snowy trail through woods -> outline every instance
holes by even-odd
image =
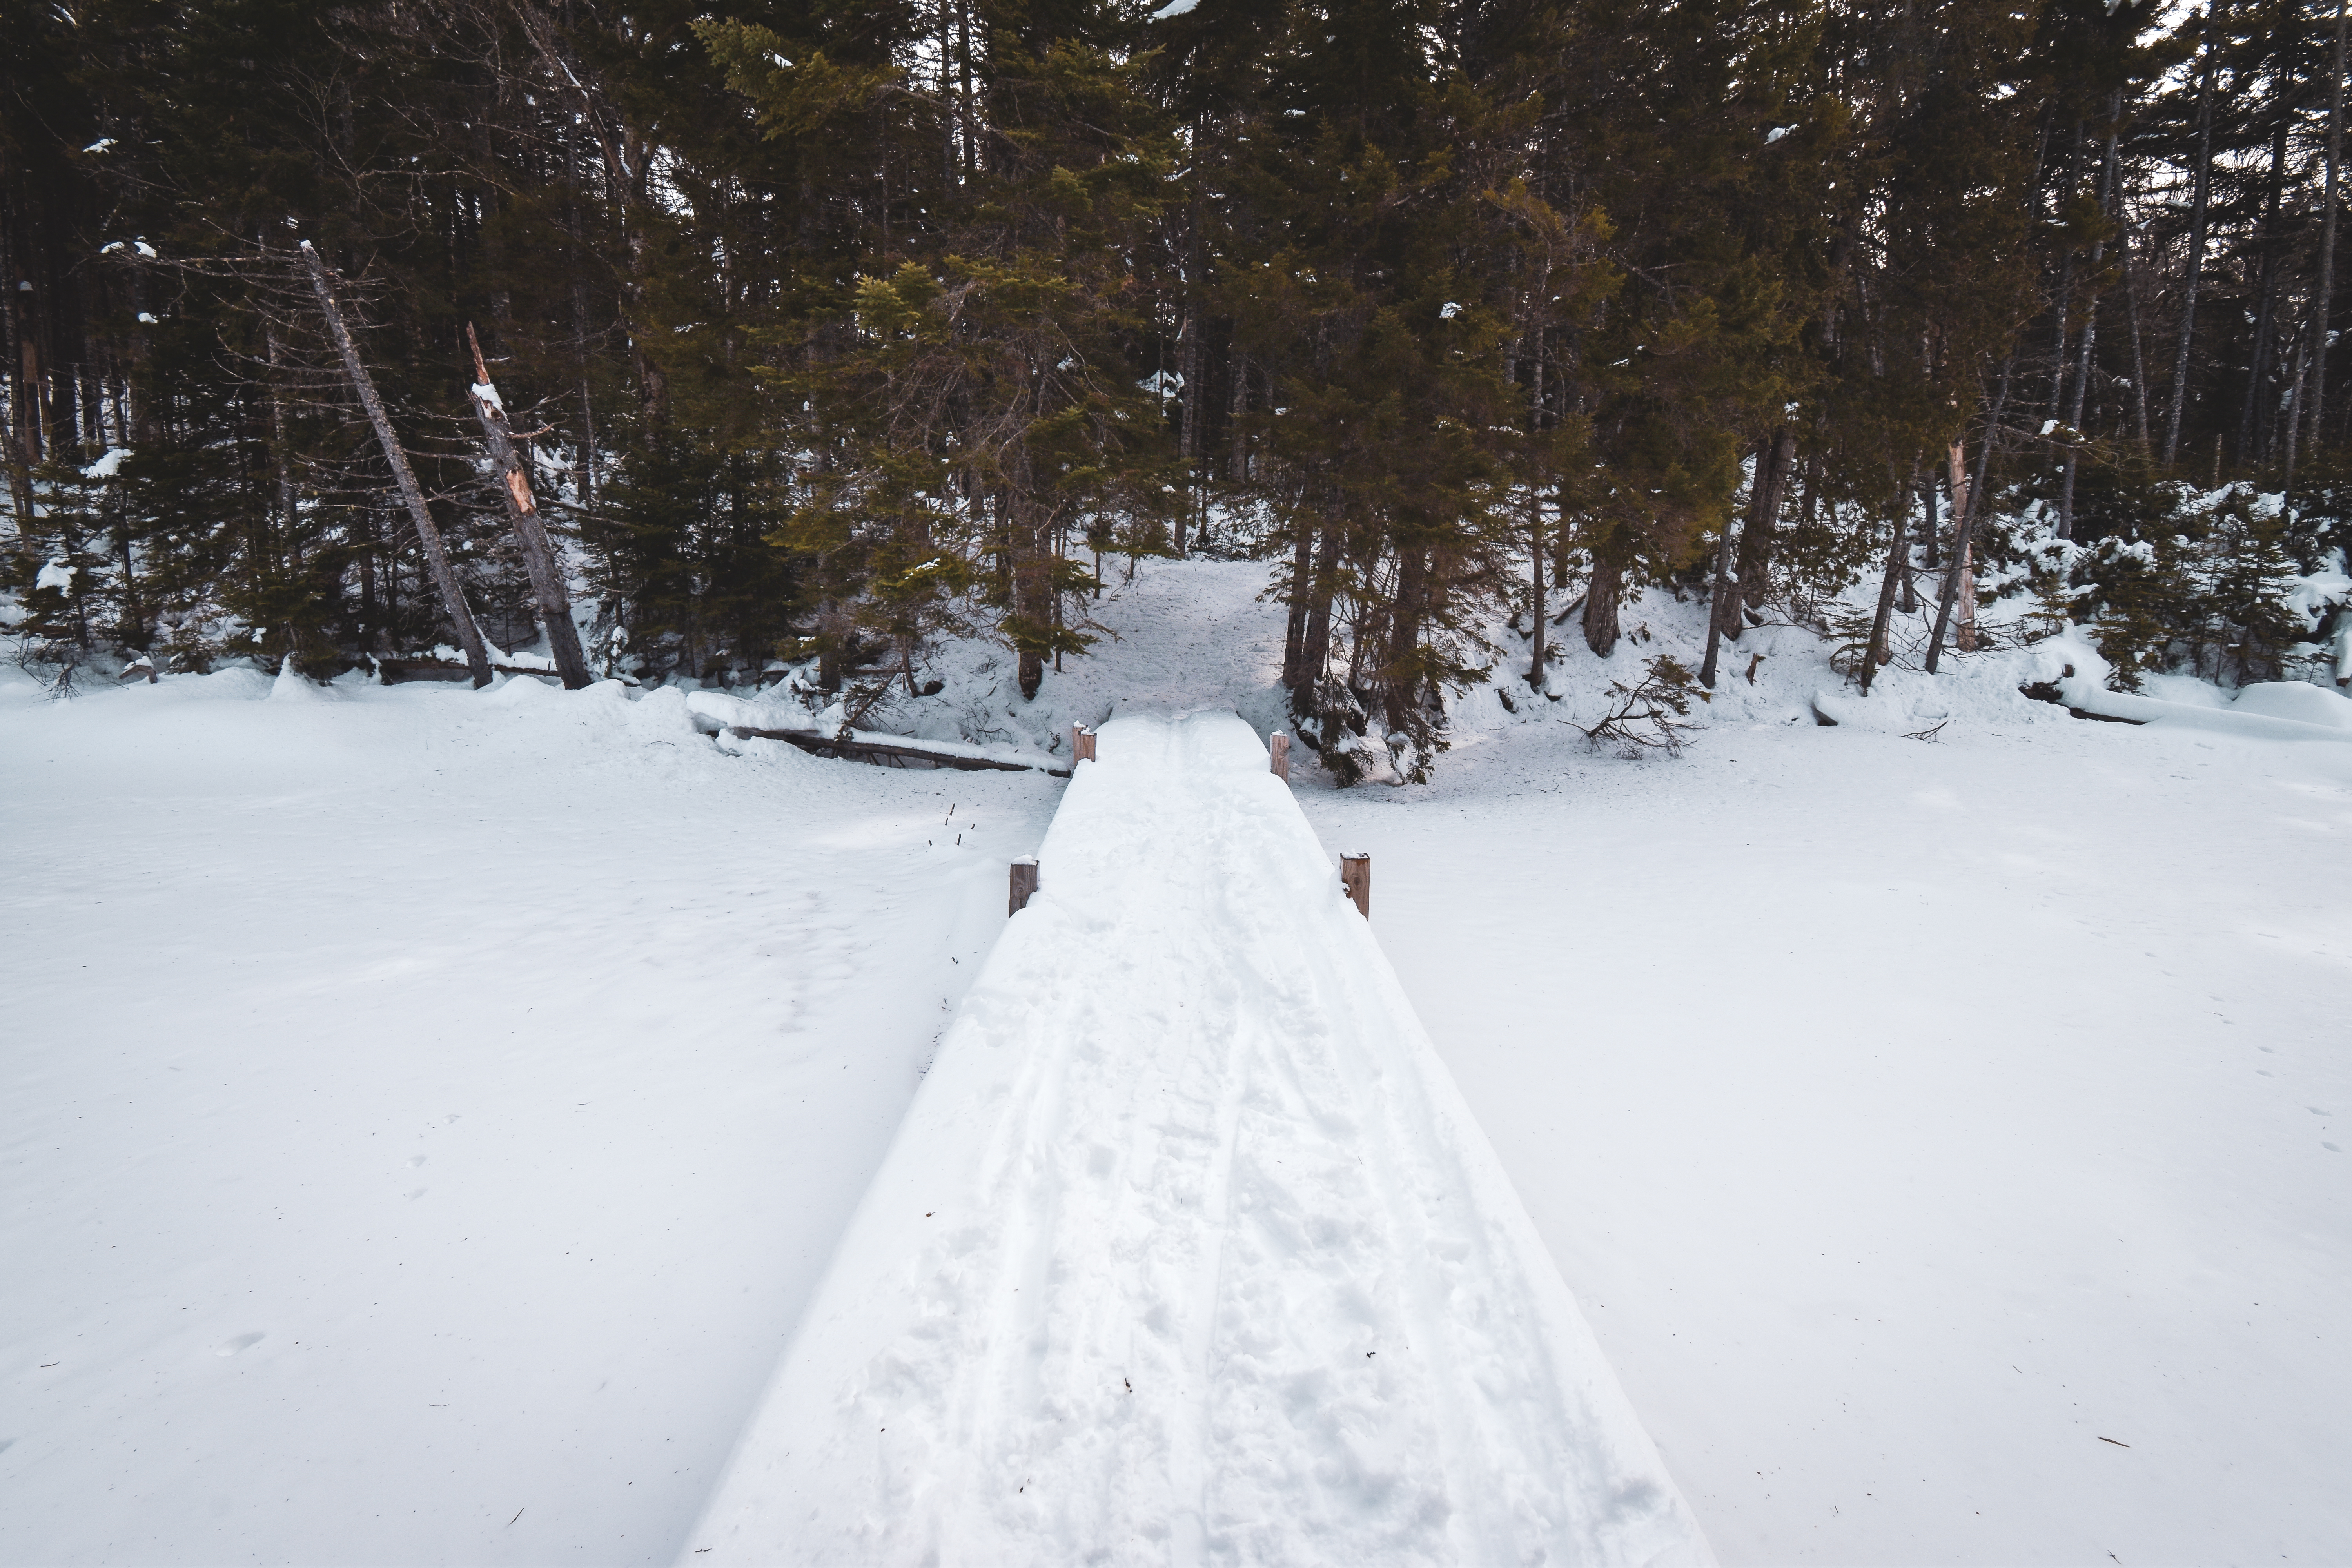
[[[1102,730],[1099,763],[1080,766],[1040,851],[1043,890],[1011,924],[970,994],[686,1553],[686,1562],[1703,1562],[1702,1538],[1371,936],[1251,728],[1228,712],[1172,720],[1122,717]]]

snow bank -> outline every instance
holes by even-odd
[[[1010,925],[968,998],[683,1562],[1696,1562],[1706,1545],[1372,937],[1248,726],[1229,713],[1178,720],[1117,719],[1101,731],[1099,762],[1079,768],[1041,848],[1043,890]]]
[[[2065,704],[2089,713],[2141,723],[2211,731],[2248,740],[2352,742],[2352,703],[2313,686],[2284,682],[2263,683],[2245,689],[2236,702],[2227,707],[2195,704],[2110,690],[2094,675],[2077,674],[2057,682]],[[2341,722],[2325,704],[2346,710]],[[2308,700],[2292,695],[2296,690],[2310,693]]]
[[[2241,689],[2231,706],[2237,713],[2261,715],[2289,721],[2315,724],[2333,730],[2352,731],[2352,702],[2341,694],[2304,682],[2281,681],[2252,684]]]

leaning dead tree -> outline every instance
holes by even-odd
[[[477,378],[468,394],[487,442],[499,487],[534,592],[557,671],[567,689],[578,689],[592,683],[577,635],[563,574],[549,540],[496,387],[491,382],[471,323],[467,328]]]
[[[486,687],[494,678],[485,644],[456,577],[437,527],[434,523],[416,479],[370,374],[358,355],[331,289],[329,273],[308,238],[299,246],[331,337],[374,430],[418,536],[427,564],[464,651],[474,685]]]

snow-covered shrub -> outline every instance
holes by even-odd
[[[2281,679],[2318,618],[2319,598],[2295,569],[2279,498],[2240,484],[2204,493],[2179,482],[2130,482],[2112,478],[2087,495],[2075,518],[2076,539],[2055,538],[2051,510],[2040,502],[1987,529],[1987,553],[2005,587],[2031,595],[2034,606],[2021,618],[2028,637],[2056,635],[2074,624],[2086,626],[2112,668],[2110,679],[2119,689],[2138,690],[2148,676],[2185,671],[2232,685]]]

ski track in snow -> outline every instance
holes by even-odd
[[[1360,917],[1249,727],[1227,713],[1171,721],[1121,717],[1100,731],[1100,762],[1081,766],[1040,851],[1042,891],[1007,930],[947,1041],[685,1560],[720,1563],[1700,1562],[1706,1547]]]

